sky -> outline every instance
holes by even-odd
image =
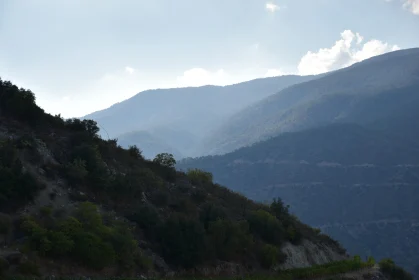
[[[227,85],[257,78],[290,74],[309,75],[335,70],[376,55],[399,49],[419,47],[419,0],[174,0],[0,0],[0,77],[4,80],[9,80],[21,87],[30,89],[35,93],[38,104],[48,112],[66,117],[80,117],[126,99],[142,91],[149,89],[207,85]]]

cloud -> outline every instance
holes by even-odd
[[[413,14],[418,15],[419,15],[419,0],[404,0],[404,2],[403,7],[411,11]]]
[[[341,33],[341,39],[335,42],[335,44],[330,48],[323,48],[315,52],[308,51],[301,59],[298,66],[298,71],[300,75],[307,75],[324,73],[352,65],[353,64],[374,56],[384,54],[384,53],[400,49],[397,45],[390,45],[379,40],[373,39],[363,44],[362,43],[364,39],[359,33],[355,33],[350,30],[346,30]]]
[[[418,15],[419,15],[419,0],[401,0],[399,1],[403,2],[403,8],[404,8],[412,12],[413,14]],[[387,2],[392,2],[395,0],[384,0]]]
[[[135,70],[135,69],[128,66],[126,66],[125,69],[126,72],[130,74],[133,74]]]
[[[284,72],[281,71],[281,69],[268,69],[268,71],[266,73],[264,77],[274,77],[284,75]]]
[[[267,2],[269,3],[266,3],[265,7],[268,11],[273,12],[277,11],[281,8],[279,6],[271,2]]]

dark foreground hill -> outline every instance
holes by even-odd
[[[372,258],[365,262],[358,257],[349,258],[337,242],[316,230],[303,224],[289,212],[279,199],[268,205],[254,202],[212,182],[212,175],[195,169],[187,173],[177,172],[174,168],[175,161],[171,155],[161,153],[152,162],[143,158],[138,148],[123,149],[113,140],[103,140],[97,135],[98,131],[95,121],[67,120],[46,114],[36,105],[33,93],[0,80],[0,243],[0,276],[21,275],[123,276],[202,275],[207,276],[261,274],[268,273],[276,279],[290,279],[345,275],[349,273],[360,279],[386,279],[399,275],[411,278],[389,260],[382,261],[380,273]]]
[[[199,168],[214,174],[215,181],[258,201],[269,201],[274,197],[281,197],[285,203],[291,205],[291,211],[307,223],[320,228],[344,244],[352,254],[371,255],[379,257],[392,257],[411,271],[419,275],[418,258],[419,245],[418,232],[419,210],[419,131],[418,123],[419,111],[414,114],[408,110],[405,115],[399,114],[393,118],[371,123],[365,127],[355,124],[335,124],[299,132],[287,133],[222,156],[213,156],[184,160],[177,165],[180,169]]]
[[[325,76],[288,87],[252,105],[232,116],[215,132],[202,143],[201,154],[223,154],[248,145],[274,137],[284,132],[291,132],[334,123],[349,123],[365,124],[385,118],[389,119],[394,115],[407,110],[416,111],[419,106],[419,95],[417,91],[419,86],[419,48],[410,49],[397,51],[374,57],[353,65],[347,68],[332,72]]]

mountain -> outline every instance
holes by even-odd
[[[270,201],[275,197],[281,197],[285,203],[291,205],[290,210],[304,222],[319,228],[339,241],[353,254],[368,255],[372,254],[377,257],[391,257],[415,274],[419,275],[417,253],[419,249],[419,167],[419,111],[406,111],[404,115],[400,109],[396,118],[371,122],[363,126],[352,123],[337,123],[295,132],[289,132],[224,155],[210,156],[193,159],[186,159],[178,163],[177,167],[182,170],[197,168],[213,173],[215,181],[258,201]]]
[[[198,142],[227,119],[231,115],[239,111],[249,105],[291,85],[313,79],[317,76],[291,76],[285,76],[259,79],[228,86],[210,86],[183,88],[148,90],[140,93],[129,99],[114,105],[107,109],[90,114],[82,118],[95,120],[99,125],[103,137],[119,138],[123,134],[134,131],[164,130],[167,135],[169,131],[174,132],[168,136],[174,149],[187,156],[195,155],[194,149]],[[172,143],[172,137],[182,136]],[[147,152],[146,146],[143,151]]]
[[[138,147],[142,147],[142,154],[145,158],[149,159],[153,159],[157,154],[162,153],[168,153],[172,154],[176,158],[181,158],[183,157],[180,151],[179,151],[157,136],[154,135],[149,132],[145,131],[137,131],[123,134],[118,137],[118,144],[127,149],[131,146],[135,145]]]
[[[201,154],[222,154],[272,137],[284,132],[292,132],[327,124],[336,123],[352,122],[362,124],[389,117],[394,113],[408,109],[415,110],[419,105],[419,98],[417,92],[419,81],[419,48],[410,49],[397,51],[374,57],[340,70],[332,72],[325,76],[288,87],[279,92],[251,105],[232,116],[208,138],[201,145]]]
[[[122,149],[115,140],[103,140],[98,134],[99,128],[95,121],[75,119],[64,120],[59,116],[48,115],[35,104],[35,97],[32,92],[0,80],[0,243],[0,276],[4,279],[32,279],[36,276],[44,276],[48,279],[65,276],[78,277],[138,277],[136,279],[198,276],[211,278],[223,276],[248,278],[274,275],[275,279],[317,279],[321,277],[364,279],[413,279],[390,260],[385,259],[378,264],[371,258],[364,261],[359,257],[349,257],[338,242],[299,221],[279,199],[268,205],[254,202],[213,182],[211,174],[200,170],[192,170],[186,173],[175,171],[175,159],[170,154],[161,154],[152,161],[144,159],[137,148]]]

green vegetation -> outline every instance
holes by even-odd
[[[38,252],[42,256],[51,257],[55,259],[64,258],[69,258],[86,266],[96,269],[101,269],[105,267],[117,264],[120,268],[128,272],[135,267],[136,263],[142,258],[141,252],[128,226],[121,222],[115,220],[107,221],[108,225],[103,224],[103,217],[99,214],[98,209],[95,205],[89,202],[85,202],[80,204],[78,208],[73,215],[63,219],[52,219],[48,216],[32,217],[24,217],[20,227],[23,232],[28,236],[27,249]]]
[[[18,149],[13,141],[9,140],[0,140],[0,211],[8,211],[16,209],[16,207],[23,205],[29,201],[34,196],[36,192],[40,190],[43,187],[32,178],[28,173],[24,172],[24,168],[21,161],[18,156]]]
[[[307,279],[311,279],[321,277],[328,277],[351,272],[356,272],[373,267],[375,263],[373,259],[370,259],[364,263],[357,255],[352,259],[329,263],[329,264],[313,266],[313,267],[293,269],[280,271],[266,275],[255,275],[251,276],[247,275],[243,275],[240,279],[257,280],[255,279],[270,280],[286,280]],[[211,279],[228,280],[238,279],[231,277],[217,277]],[[59,279],[74,280],[78,278],[67,277],[63,277]],[[121,280],[136,279],[142,279],[140,278],[117,278]],[[189,278],[176,277],[172,279],[179,280],[187,279]],[[107,280],[116,279],[116,278],[99,278],[100,279]],[[393,278],[396,279],[410,279],[408,278]],[[199,276],[193,279],[201,279]],[[28,278],[19,278],[25,280]],[[35,277],[30,279],[36,279]]]
[[[238,263],[252,271],[266,272],[284,262],[285,258],[280,249],[287,241],[299,245],[303,238],[341,253],[345,252],[337,242],[300,222],[279,199],[268,205],[253,202],[245,197],[212,182],[212,174],[196,169],[190,170],[185,174],[174,169],[176,162],[171,154],[160,154],[152,161],[143,158],[139,149],[134,146],[127,150],[120,147],[116,140],[103,140],[98,135],[99,128],[94,121],[73,119],[65,120],[45,114],[35,103],[31,92],[20,89],[9,83],[0,81],[0,112],[2,140],[0,151],[0,193],[2,201],[0,211],[15,215],[15,210],[31,201],[44,186],[38,183],[38,177],[47,182],[63,181],[63,191],[77,202],[75,211],[45,206],[23,217],[18,217],[18,222],[12,229],[14,236],[24,237],[10,241],[13,246],[24,247],[25,252],[32,257],[17,270],[24,274],[38,274],[36,258],[68,262],[97,271],[114,268],[114,275],[132,275],[153,270],[153,263],[179,272],[198,267],[213,267],[221,261]],[[164,263],[149,260],[143,252],[151,252],[163,258]],[[6,219],[0,219],[4,231],[10,230],[10,225]],[[50,193],[51,201],[56,197]]]
[[[410,272],[419,276],[418,256],[419,246],[419,229],[416,225],[419,215],[419,205],[416,200],[419,195],[419,153],[417,137],[404,137],[353,124],[335,124],[304,131],[283,134],[275,138],[220,156],[210,156],[178,162],[177,167],[183,170],[198,168],[214,175],[214,181],[258,201],[269,201],[279,196],[287,203],[291,205],[291,211],[304,222],[323,228],[324,233],[337,239],[351,254],[372,255],[381,259],[389,256]],[[397,122],[393,121],[380,125],[386,129],[397,127],[401,130],[408,130],[415,127],[409,124],[415,123],[416,128],[411,130],[411,134],[419,131],[415,117],[409,121],[403,118]],[[286,228],[283,217],[279,219]],[[289,236],[294,230],[289,226]],[[298,242],[298,230],[295,242]]]
[[[403,269],[395,264],[393,260],[389,259],[384,259],[379,263],[380,269],[384,274],[390,277],[390,279],[405,280],[413,280],[413,279],[412,275],[408,273]]]

